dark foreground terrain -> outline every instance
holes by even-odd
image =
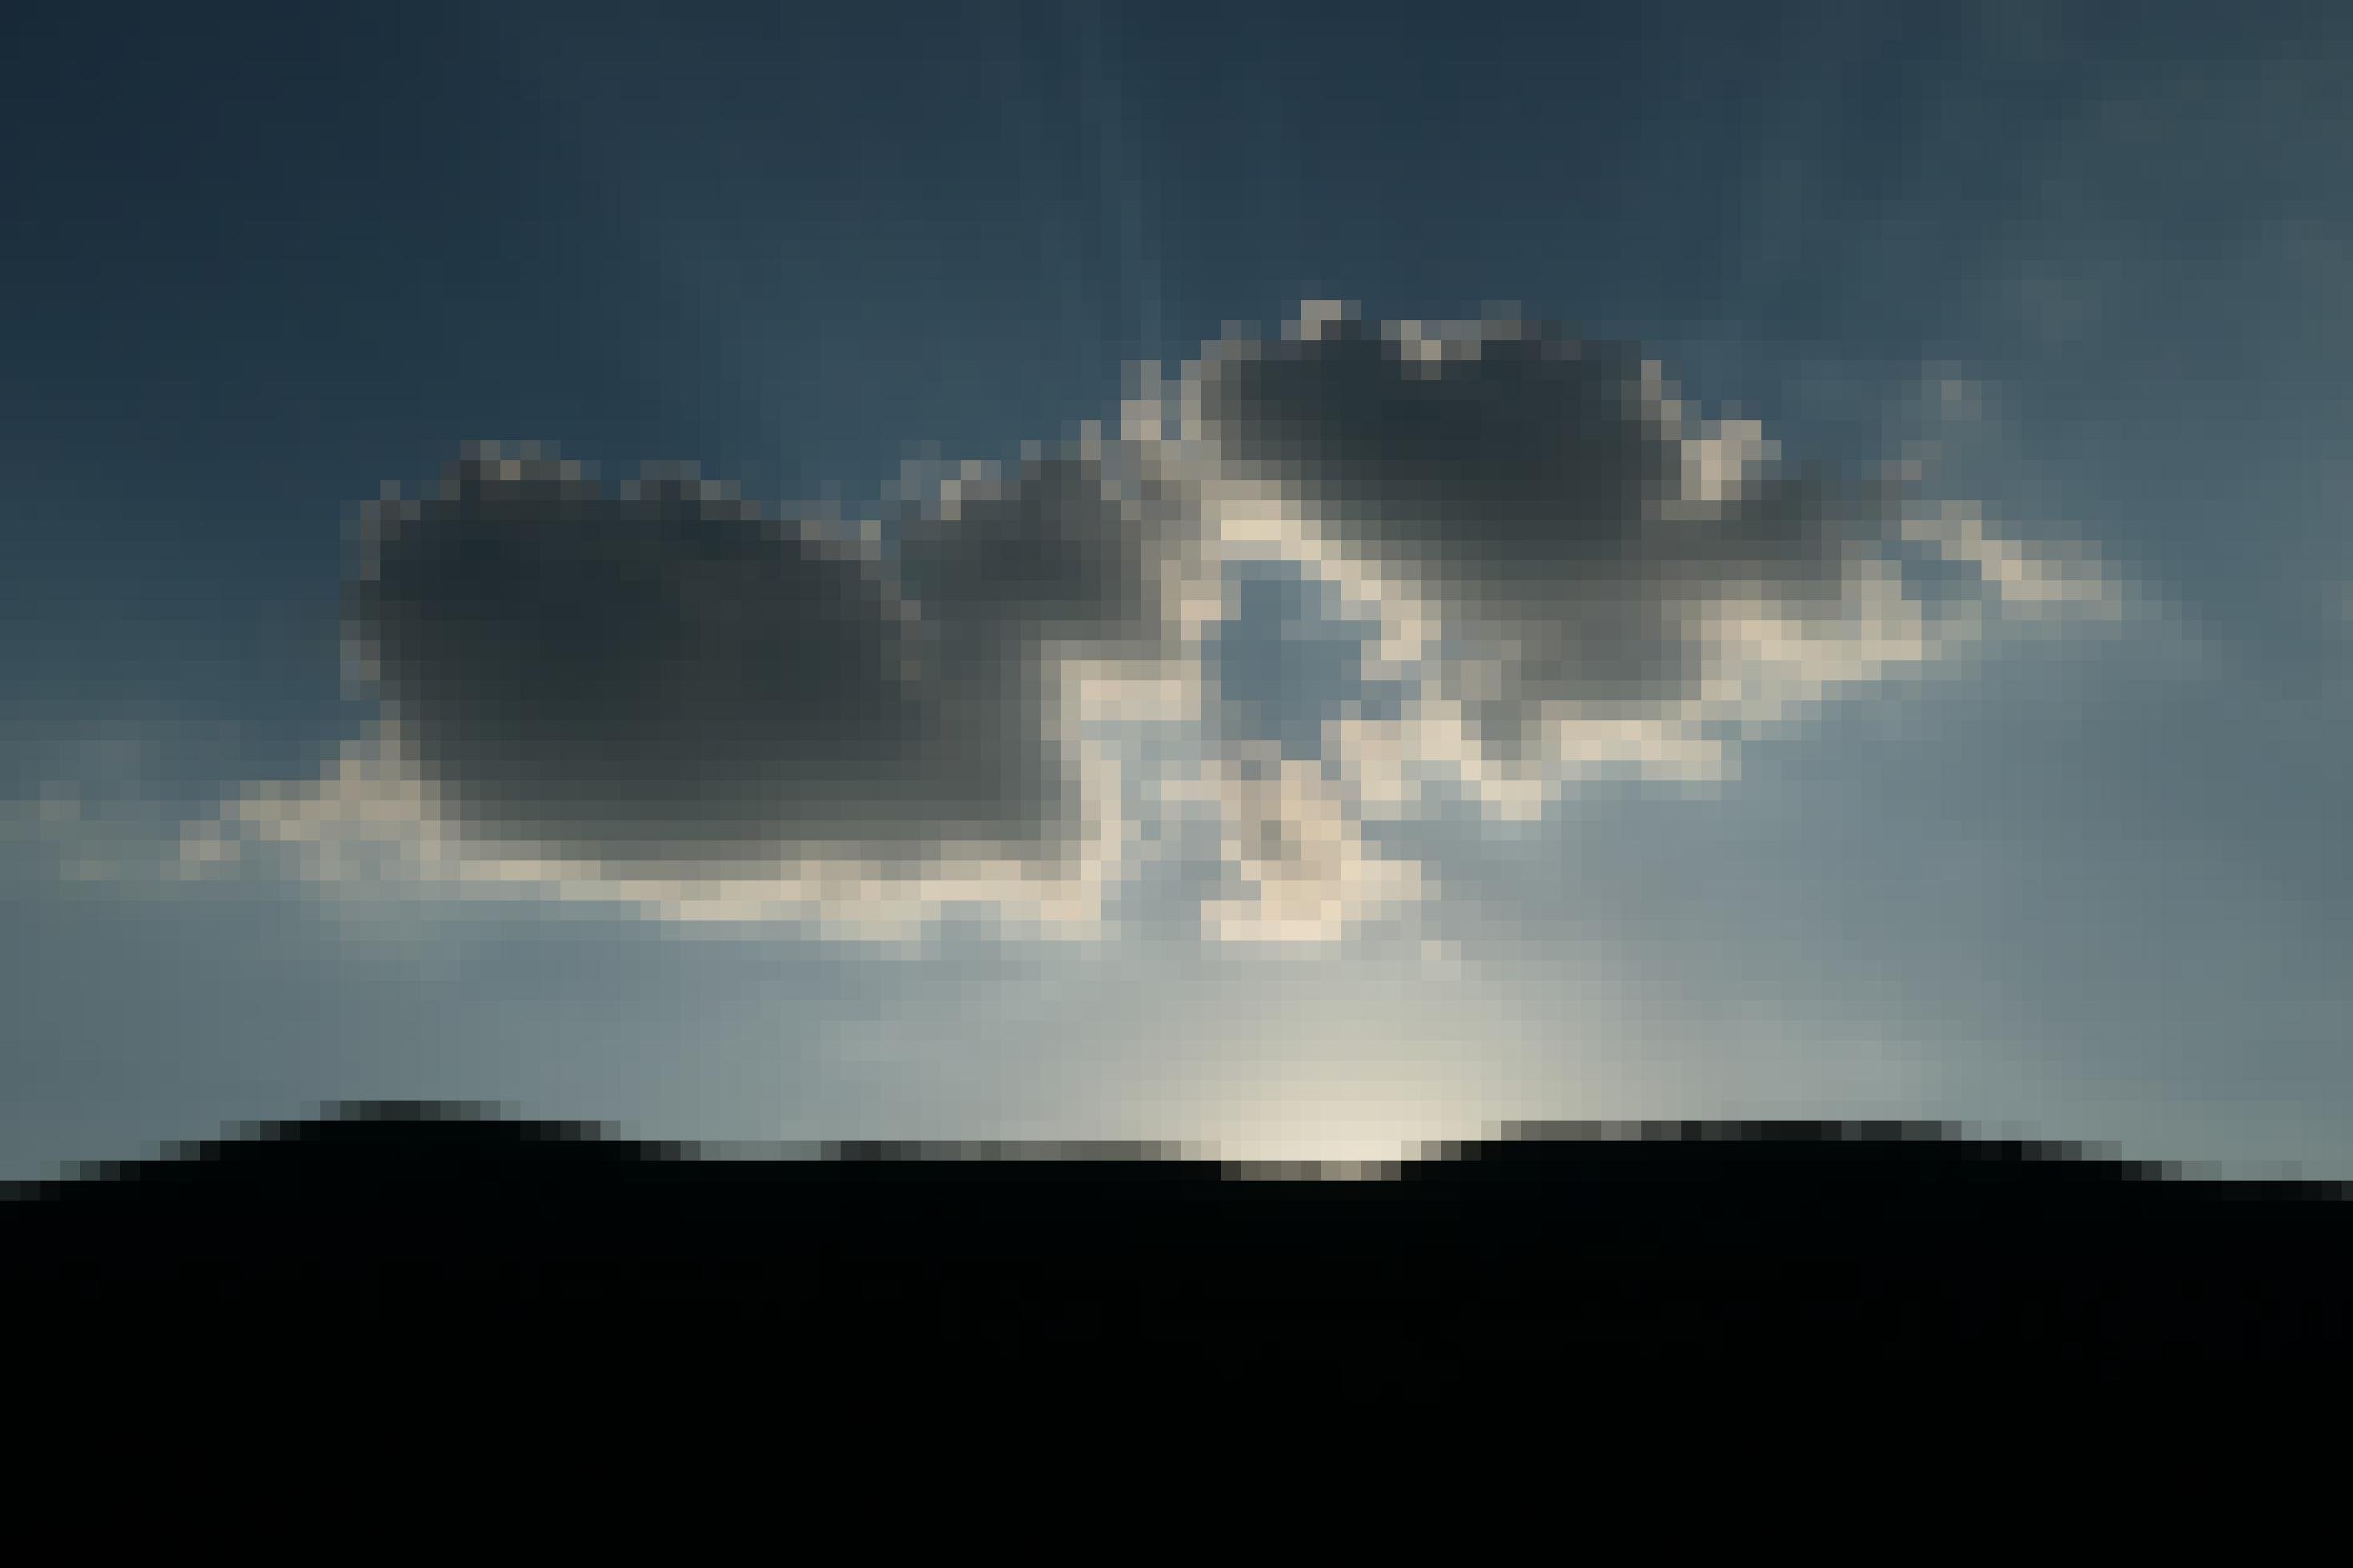
[[[827,1355],[1372,1358],[1498,1371],[1536,1363],[1639,1371],[1814,1357],[1875,1364],[2031,1356],[2077,1368],[2175,1369],[2203,1360],[2318,1369],[2341,1363],[2353,1208],[2333,1185],[2204,1181],[2043,1147],[1984,1142],[1932,1129],[1768,1126],[1534,1130],[1402,1163],[1376,1179],[1306,1181],[1142,1152],[849,1146],[779,1159],[722,1159],[449,1109],[374,1106],[24,1188],[0,1206],[0,1281],[18,1331],[133,1344],[350,1345],[468,1338],[527,1343],[721,1340],[738,1330]]]

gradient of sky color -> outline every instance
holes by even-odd
[[[1802,1114],[1956,1118],[2173,1157],[2353,1173],[2353,187],[2352,27],[2334,7],[2042,5],[1606,7],[469,5],[13,10],[0,24],[0,794],[12,803],[0,905],[0,1174],[26,1174],[351,1098],[489,1100],[670,1138],[1149,1136],[1352,1152],[1513,1118]],[[2018,531],[2089,541],[2137,607],[2113,634],[2034,636],[1761,737],[1723,789],[1593,784],[1523,827],[1442,813],[1411,829],[1440,890],[1420,928],[1300,959],[1206,948],[1177,923],[1046,951],[975,931],[913,956],[524,898],[493,907],[326,890],[292,877],[181,883],[148,872],[175,823],[260,780],[307,779],[366,719],[343,688],[339,621],[356,504],[429,482],[465,441],[548,441],[616,476],[681,459],[770,500],[872,515],[909,458],[1009,458],[1091,418],[1117,427],[1125,363],[1180,364],[1234,321],[1265,332],[1318,300],[1359,301],[1366,321],[1476,319],[1492,301],[1645,348],[1705,407],[1758,418],[1787,449],[1858,468],[1907,455]],[[1233,684],[1280,700],[1324,678],[1264,588],[1229,642]]]

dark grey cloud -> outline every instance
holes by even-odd
[[[1229,340],[1202,360],[1194,387],[1199,434],[1222,473],[1276,489],[1310,533],[1434,607],[1457,660],[1445,695],[1463,701],[1485,747],[1505,756],[1529,750],[1539,703],[1644,711],[1690,697],[1702,675],[1704,647],[1688,633],[1690,610],[1736,598],[1764,603],[1777,618],[1818,619],[1840,612],[1847,594],[1852,546],[1890,532],[1898,498],[1888,487],[1817,468],[1781,467],[1689,419],[1633,347],[1581,342],[1546,325],[1496,319],[1427,339],[1414,323],[1369,326],[1350,316],[1310,316],[1282,341]],[[1503,672],[1500,689],[1476,691],[1461,677],[1482,659]]]
[[[852,525],[776,514],[681,470],[612,489],[539,447],[470,449],[432,495],[368,506],[346,627],[378,720],[313,784],[250,786],[183,856],[210,865],[249,838],[293,846],[322,879],[399,865],[501,888],[557,880],[699,918],[840,918],[845,927],[913,931],[953,906],[1091,931],[1122,910],[1145,866],[1214,837],[1227,896],[1200,909],[1219,931],[1324,940],[1427,896],[1418,867],[1366,836],[1368,823],[1445,810],[1443,785],[1466,784],[1489,817],[1525,821],[1592,771],[1717,778],[1749,730],[1972,641],[1980,623],[1924,589],[1938,565],[2024,613],[2103,602],[2110,585],[1992,531],[1969,509],[1918,512],[1899,483],[1782,464],[1758,425],[1699,418],[1639,352],[1517,321],[1367,326],[1312,302],[1280,342],[1221,339],[1170,382],[1144,366],[1117,437],[1032,449],[1018,465],[937,470],[878,519]]]
[[[1038,664],[1042,632],[1134,638],[1151,623],[1148,574],[1084,463],[1050,465],[965,510],[960,526],[915,526],[905,556],[929,599],[918,605],[870,541],[773,514],[694,477],[650,477],[614,492],[552,456],[501,457],[494,448],[455,464],[438,495],[370,508],[366,558],[347,599],[350,636],[396,745],[451,819],[484,841],[628,869],[706,868],[817,850],[904,862],[960,844],[1050,848],[1067,803],[1066,780]]]
[[[1173,626],[1160,595],[1192,534],[1173,488],[1153,475],[1122,472],[1097,455],[1071,451],[1030,456],[1008,478],[993,474],[956,482],[953,490],[912,508],[898,528],[900,570],[908,593],[923,605],[926,624],[949,668],[989,660],[1035,659],[1048,647],[1081,648],[1111,656],[1170,655]]]

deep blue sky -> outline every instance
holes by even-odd
[[[1979,417],[1945,429],[1947,479],[1997,512],[2090,537],[2166,610],[2149,646],[2065,653],[1768,749],[1746,794],[1715,807],[1619,802],[1570,812],[1541,849],[1470,847],[1518,978],[1415,994],[1441,1036],[1513,1043],[1472,1069],[1377,1046],[1490,1111],[1611,1114],[1620,1104],[1546,1053],[1586,953],[1615,954],[1611,1083],[1657,1065],[1645,1106],[1751,1081],[1784,1110],[1832,1102],[2036,1121],[2062,1137],[2128,1103],[2117,1134],[2327,1163],[2345,1152],[2308,1129],[2353,1106],[2347,1019],[2348,704],[2353,278],[2353,37],[2334,6],[2007,5],[913,6],[457,5],[12,7],[0,32],[0,752],[11,797],[60,784],[181,808],[249,778],[303,776],[352,725],[336,663],[346,510],[388,481],[422,484],[468,440],[548,439],[619,479],[643,460],[690,459],[765,498],[868,507],[917,447],[996,459],[1116,411],[1124,362],[1186,359],[1230,320],[1270,329],[1305,298],[1361,300],[1366,319],[1474,317],[1489,300],[1649,346],[1697,394],[1764,418],[1792,447],[1861,464],[1924,426],[1948,378]],[[1016,1121],[1154,1131],[1154,1073],[1196,1047],[1134,1045],[1118,984],[984,958],[936,965],[914,986],[788,942],[690,945],[565,918],[357,956],[299,901],[64,884],[35,856],[11,876],[0,986],[0,1162],[14,1167],[362,1092],[507,1098],[680,1131],[997,1130]],[[1255,979],[1205,981],[1178,958],[1173,994],[1225,997],[1206,1032],[1266,1027]],[[1841,1031],[1908,1040],[1888,1079],[1821,1066]],[[1363,1079],[1301,1029],[1284,1037],[1324,1093]],[[1309,1013],[1353,993],[1339,969],[1290,985]]]

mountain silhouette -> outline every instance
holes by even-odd
[[[28,1186],[0,1210],[0,1279],[18,1310],[65,1324],[129,1310],[162,1321],[206,1311],[246,1323],[458,1319],[739,1322],[843,1340],[920,1331],[925,1342],[1044,1349],[1289,1331],[1325,1352],[1413,1338],[1498,1360],[1608,1343],[1614,1356],[1700,1358],[1813,1345],[1901,1356],[2044,1353],[2116,1360],[2338,1355],[2338,1260],[2353,1253],[2353,1207],[2326,1184],[2212,1182],[2053,1146],[1984,1142],[1936,1127],[1810,1124],[1531,1127],[1340,1180],[1266,1180],[1314,1173],[1173,1157],[1154,1149],[848,1144],[767,1158],[724,1157],[456,1107],[372,1104]]]

